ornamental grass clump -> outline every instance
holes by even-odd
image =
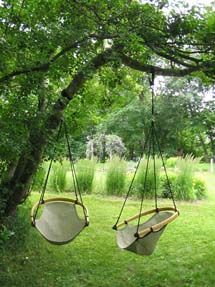
[[[122,159],[116,156],[115,156],[108,162],[107,166],[108,165],[106,177],[106,191],[108,195],[121,195],[124,193],[126,178],[126,162]]]
[[[178,170],[178,175],[175,181],[174,191],[176,199],[183,200],[192,200],[196,198],[195,191],[194,186],[193,188],[194,173],[196,164],[199,163],[200,159],[196,158],[195,158],[191,155],[187,155],[183,158],[178,158],[176,166]]]
[[[76,166],[77,176],[78,186],[81,192],[90,193],[92,193],[93,181],[95,172],[96,162],[95,160],[94,160],[83,159],[79,160]]]
[[[48,189],[52,192],[61,193],[65,191],[66,183],[66,177],[67,173],[69,170],[69,166],[67,160],[60,162],[53,162],[52,166],[48,183]]]
[[[171,157],[167,159],[166,162],[166,167],[169,168],[174,168],[175,167],[177,163],[178,157]]]

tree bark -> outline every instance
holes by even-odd
[[[62,119],[63,113],[68,104],[74,97],[78,91],[82,88],[84,84],[99,68],[107,63],[110,59],[112,53],[112,49],[108,49],[95,57],[85,66],[76,74],[66,89],[63,90],[59,98],[54,105],[52,111],[47,118],[42,128],[36,132],[30,132],[29,139],[28,148],[25,149],[21,155],[17,164],[14,174],[11,179],[4,183],[4,185],[0,187],[0,189],[7,189],[7,193],[8,197],[6,199],[7,203],[6,204],[5,213],[6,217],[15,213],[17,207],[27,195],[32,177],[36,171],[41,160],[43,153],[45,147],[47,143],[48,137],[59,125]]]
[[[133,161],[134,159],[134,147],[133,146],[129,148],[129,159]]]
[[[208,160],[209,156],[208,152],[207,147],[201,134],[199,132],[198,137],[199,138],[204,154],[204,158]]]

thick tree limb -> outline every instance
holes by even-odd
[[[21,70],[14,71],[0,78],[0,83],[3,82],[7,81],[14,77],[24,74],[28,74],[34,72],[44,72],[48,71],[50,64],[50,62],[46,62],[48,63],[41,64],[37,66],[31,67]]]
[[[64,48],[54,56],[48,61],[45,63],[37,65],[32,67],[26,68],[20,70],[14,71],[0,78],[0,83],[11,79],[12,78],[19,75],[26,74],[34,72],[46,72],[48,71],[51,64],[52,64],[59,58],[67,52],[75,48],[79,45],[83,43],[91,37],[89,36],[84,38],[83,39],[70,44]]]
[[[83,67],[73,78],[67,87],[62,92],[46,120],[43,127],[35,132],[35,130],[31,131],[29,137],[29,150],[24,150],[20,158],[13,176],[7,184],[7,187],[10,192],[10,196],[7,201],[6,214],[9,215],[15,210],[17,205],[22,202],[22,199],[26,196],[26,191],[32,176],[35,172],[41,159],[43,151],[48,139],[47,135],[51,133],[56,129],[60,122],[62,118],[62,114],[69,103],[77,93],[83,86],[86,81],[93,76],[96,71],[101,67],[110,61],[110,57],[112,56],[113,49],[110,48],[101,53],[96,56]]]
[[[25,68],[18,70],[16,70],[0,78],[0,83],[3,82],[7,81],[14,77],[21,75],[27,74],[35,72],[47,72],[52,64],[55,62],[62,56],[71,50],[78,47],[80,45],[84,43],[90,39],[96,38],[99,39],[105,39],[109,37],[108,35],[104,35],[100,36],[92,33],[92,34],[89,35],[78,41],[76,41],[70,44],[64,48],[54,56],[50,58],[50,60],[45,63],[37,65],[30,67]]]
[[[75,95],[83,86],[86,81],[93,76],[94,73],[100,68],[110,61],[113,52],[113,48],[109,48],[104,51],[96,56],[79,71],[78,71],[69,84],[61,93],[61,95],[53,107],[52,113],[51,114],[47,122],[47,128],[48,130],[53,129],[55,129],[59,123],[62,113],[66,107],[68,103],[72,100]]]
[[[144,72],[150,73],[153,71],[158,75],[167,76],[182,77],[186,75],[190,74],[193,72],[201,70],[199,66],[186,68],[186,69],[161,68],[161,67],[141,63],[121,53],[120,55],[121,61],[122,59],[123,64],[133,69],[138,70]]]
[[[189,68],[193,68],[194,66],[193,64],[185,63],[187,62],[178,59],[177,56],[177,55],[172,56],[169,52],[168,50],[168,53],[166,53],[160,50],[159,51],[155,51],[157,50],[153,48],[152,50],[159,56],[166,59],[171,61],[175,63],[183,66]],[[181,57],[182,58],[185,58],[183,57],[182,56],[181,54]],[[173,50],[172,53],[173,55]]]
[[[182,66],[187,67],[186,69],[166,69],[158,67],[154,67],[146,64],[142,64],[137,61],[130,58],[124,54],[121,53],[119,47],[117,49],[122,60],[124,64],[134,69],[146,72],[150,72],[153,67],[157,74],[165,76],[174,76],[181,77],[185,75],[189,74],[195,71],[202,70],[199,65],[195,65],[189,64],[179,59],[173,55],[168,54],[164,53],[158,49],[158,50],[154,48],[150,45],[147,46],[152,49],[154,53],[162,57]],[[50,60],[45,63],[40,64],[32,67],[22,68],[24,69],[14,71],[0,78],[0,83],[7,81],[17,76],[31,73],[36,72],[47,72],[52,64],[58,60],[62,56],[71,50],[78,47],[80,45],[85,43],[90,39],[99,39],[101,40],[110,38],[112,39],[118,37],[115,35],[98,35],[93,33],[89,35],[78,41],[74,42],[70,44],[64,48],[54,56],[50,58]],[[180,57],[191,61],[200,62],[200,60],[192,58],[181,53]],[[206,67],[205,69],[206,73],[208,70]]]
[[[191,68],[192,67],[200,62],[201,62],[201,60],[197,58],[195,58],[183,53],[183,51],[178,51],[178,49],[174,47],[175,48],[169,48],[167,44],[160,47],[159,48],[159,49],[147,43],[147,44],[152,51],[159,56],[160,56],[163,58],[165,58],[171,61],[173,61],[177,64],[182,65],[182,66]],[[188,63],[183,60],[188,60],[189,62],[190,63]],[[191,65],[190,62],[194,62]],[[166,48],[166,52],[165,50]]]

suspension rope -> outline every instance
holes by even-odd
[[[113,227],[113,229],[116,229],[116,227],[120,219],[126,203],[130,193],[133,187],[134,180],[135,180],[138,169],[140,165],[142,159],[145,152],[145,150],[149,141],[150,136],[150,132],[149,131],[149,135],[148,135],[144,144],[143,150],[138,161],[135,171],[130,184],[128,190],[127,195],[126,193],[125,199],[123,203],[118,217],[116,222]]]
[[[152,143],[151,139],[152,135],[152,128],[151,126],[150,133],[150,137],[148,151],[147,156],[147,160],[145,173],[144,180],[144,188],[143,188],[141,201],[139,213],[138,219],[137,228],[135,236],[139,237],[138,236],[138,233],[140,224],[140,220],[143,207],[144,195],[146,190],[147,180],[149,165],[150,156],[151,152]]]
[[[156,166],[155,149],[155,133],[154,126],[152,126],[152,153],[153,163],[153,167],[154,183],[154,191],[155,205],[155,209],[158,210],[158,203],[157,186],[157,181]]]
[[[47,186],[48,181],[50,173],[54,158],[54,155],[56,151],[56,144],[54,150],[54,151],[52,155],[50,163],[48,169],[44,184],[42,189],[41,194],[38,205],[37,206],[36,211],[34,215],[34,219],[36,218],[39,208],[39,207],[44,201],[44,197]],[[56,139],[56,143],[57,143],[60,137],[61,132],[62,128],[62,122],[61,120],[58,132]]]
[[[59,140],[63,125],[64,129],[66,140],[68,151],[68,152],[70,163],[72,174],[73,181],[75,194],[76,198],[76,201],[81,203],[83,206],[83,201],[82,197],[78,183],[77,176],[75,170],[74,162],[71,150],[71,145],[70,147],[69,141],[68,130],[66,124],[62,119],[59,126],[59,130],[56,138],[56,142],[60,141]],[[53,155],[50,162],[47,173],[44,183],[41,193],[41,194],[34,216],[33,221],[34,221],[37,215],[39,208],[39,207],[44,201],[44,197],[48,181],[54,158],[54,156],[57,147],[55,146],[54,150]],[[87,221],[87,212],[85,208],[83,208],[83,210],[84,216],[86,220],[86,224],[88,224]]]
[[[171,195],[171,199],[172,199],[175,210],[177,210],[176,204],[173,191],[172,190],[171,184],[168,176],[166,167],[164,159],[162,153],[159,141],[158,140],[157,134],[155,129],[154,131],[155,133],[155,140],[156,140],[159,152],[162,162],[162,163],[164,170],[166,178],[169,191]]]
[[[71,150],[71,147],[69,143],[69,136],[67,126],[65,122],[63,122],[64,124],[64,128],[67,144],[69,156],[70,163],[72,174],[74,186],[76,198],[77,201],[81,201],[80,202],[83,206],[83,201],[80,189],[77,178],[77,175],[75,169],[74,161]],[[86,220],[86,225],[87,223],[87,212],[85,208],[83,208],[83,210],[84,216]]]
[[[66,140],[68,151],[68,153],[70,164],[72,175],[73,182],[75,195],[77,201],[79,200],[78,195],[77,179],[74,168],[73,159],[71,149],[69,142],[68,132],[67,127],[65,121],[64,123],[64,128]]]
[[[157,182],[156,167],[155,148],[155,94],[154,87],[155,73],[153,69],[152,72],[151,79],[149,76],[149,81],[151,92],[151,119],[152,137],[152,154],[153,164],[154,182],[154,189],[155,207],[157,211],[158,209],[158,202],[157,197],[158,199],[157,192]]]
[[[77,201],[78,199],[78,195],[80,199],[80,202],[83,203],[82,196],[81,197],[80,187],[79,187],[76,173],[74,164],[74,160],[72,155],[71,148],[69,142],[69,138],[67,126],[65,122],[64,123],[64,128],[67,142],[69,155],[70,162],[71,168],[74,178],[74,182],[76,187],[77,195]]]
[[[154,188],[155,209],[158,213],[158,205],[157,182],[156,167],[155,146],[157,142],[158,148],[165,174],[166,175],[167,183],[171,196],[175,210],[177,210],[173,192],[171,186],[168,175],[161,149],[158,139],[155,127],[155,93],[154,88],[155,72],[153,68],[151,73],[151,77],[152,78],[148,77],[151,91],[151,124],[148,137],[146,141],[135,171],[126,195],[125,199],[123,203],[118,217],[113,229],[117,229],[117,225],[120,219],[125,206],[127,200],[131,191],[136,175],[142,159],[147,146],[148,145],[147,159],[145,171],[144,181],[144,185],[142,193],[138,219],[137,228],[135,235],[138,239],[139,235],[140,220],[141,216],[143,207],[144,195],[146,191],[148,171],[149,171],[149,167],[150,155],[152,155],[153,162]],[[148,144],[149,141],[149,146]]]

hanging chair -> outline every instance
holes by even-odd
[[[78,184],[77,177],[75,171],[70,147],[68,137],[67,129],[65,123],[64,124],[65,134],[66,138],[70,162],[73,180],[76,199],[64,198],[61,197],[51,198],[44,200],[44,196],[49,176],[53,161],[53,158],[50,162],[46,178],[41,194],[40,200],[32,207],[31,214],[31,218],[32,226],[36,228],[39,233],[49,242],[55,244],[60,245],[68,243],[75,239],[75,238],[85,227],[89,225],[88,213],[87,209],[84,205]],[[62,126],[61,122],[57,140],[59,139]]]
[[[151,126],[148,139],[145,144],[142,154],[139,160],[133,177],[119,215],[115,224],[112,228],[116,230],[116,238],[119,248],[133,252],[142,255],[151,255],[153,252],[160,237],[169,223],[176,219],[179,215],[174,198],[174,196],[168,176],[160,146],[155,129],[154,110],[154,73],[152,73],[152,78],[150,81],[150,85],[152,93],[152,115]],[[139,213],[119,223],[121,217],[127,200],[132,189],[135,178],[147,146],[148,144],[147,160],[144,180],[144,184],[142,196]],[[156,183],[156,171],[155,148],[155,144],[157,144],[166,177],[169,192],[173,203],[173,207],[158,207],[158,199]],[[143,206],[144,194],[146,190],[147,177],[148,173],[150,154],[153,158],[154,178],[154,186],[155,208],[144,212],[142,212]]]
[[[88,223],[87,210],[85,206],[75,200],[67,198],[53,198],[44,200],[42,204],[37,203],[33,206],[31,215],[32,219],[32,223],[45,239],[52,243],[57,244],[64,244],[68,243],[74,239],[84,228]],[[84,209],[86,214],[86,218],[81,218],[78,214],[77,209],[77,205]],[[34,219],[34,215],[37,208],[39,204],[42,209],[42,214],[38,219]]]
[[[154,214],[148,220],[143,223],[139,225],[138,234],[136,233],[137,229],[137,226],[128,224],[138,218],[139,214],[136,215],[128,219],[121,223],[116,226],[117,230],[117,241],[118,245],[121,249],[125,249],[132,252],[144,255],[151,255],[153,252],[159,239],[167,225],[172,221],[178,216],[178,212],[174,208],[170,207],[166,207],[162,208],[154,209],[141,213],[141,217],[151,214]],[[122,230],[118,228],[123,227]]]

